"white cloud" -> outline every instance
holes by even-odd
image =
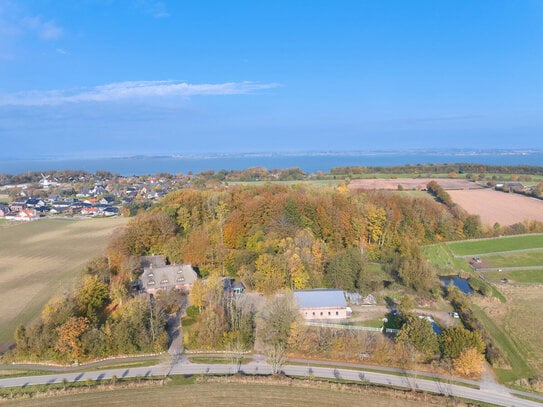
[[[171,81],[131,81],[108,84],[89,88],[65,89],[59,90],[22,92],[13,94],[0,95],[0,106],[50,106],[71,103],[94,102],[129,101],[169,96],[178,97],[183,97],[213,95],[235,95],[250,94],[257,91],[275,88],[281,86],[276,83],[263,84],[252,82],[229,82],[218,84],[190,84],[185,82]]]
[[[39,16],[35,16],[31,17],[24,17],[21,22],[24,27],[30,31],[35,33],[42,39],[48,41],[59,39],[63,34],[62,28],[58,26],[55,22],[51,20],[45,21]]]
[[[166,5],[162,1],[144,0],[138,0],[133,4],[138,8],[147,14],[155,18],[166,18],[171,16],[167,9]]]

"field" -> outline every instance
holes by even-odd
[[[90,392],[45,398],[15,401],[9,404],[16,406],[34,406],[38,404],[43,407],[48,406],[123,406],[136,404],[143,405],[159,405],[230,406],[296,406],[305,405],[332,406],[345,405],[349,406],[368,405],[379,407],[395,406],[400,407],[420,406],[421,400],[416,400],[416,396],[397,392],[397,399],[392,391],[364,390],[357,392],[353,390],[340,390],[323,383],[309,383],[300,381],[292,385],[276,383],[263,384],[255,383],[202,383],[182,385],[170,385],[155,387],[132,388],[109,390],[105,389],[101,391],[94,389]],[[435,403],[430,403],[430,398],[426,398],[423,405],[438,405],[440,398],[432,398]],[[409,397],[414,399],[405,399]]]
[[[482,186],[464,179],[440,178],[442,179],[430,178],[388,178],[386,179],[353,179],[349,184],[349,188],[353,190],[364,189],[393,190],[398,190],[398,186],[401,185],[404,190],[419,190],[426,189],[427,184],[431,181],[437,181],[443,188],[448,190],[451,189],[480,189]]]
[[[538,376],[543,377],[543,351],[541,335],[541,326],[543,326],[543,278],[543,233],[517,236],[446,243],[424,247],[423,252],[426,258],[437,267],[439,272],[443,274],[462,271],[468,272],[473,275],[480,274],[490,281],[496,283],[501,282],[501,278],[507,278],[512,282],[526,285],[499,284],[497,288],[506,301],[500,302],[493,298],[473,296],[473,311],[494,339],[511,364],[511,369],[494,369],[499,379],[504,382],[511,382],[523,378]],[[479,273],[472,272],[467,260],[475,255],[480,255],[483,267],[500,268],[504,271],[487,271]],[[508,269],[508,267],[532,267],[535,269],[525,270]]]
[[[495,253],[519,250],[539,249],[543,249],[543,234],[531,234],[529,235],[521,235],[489,239],[469,240],[448,243],[447,245],[454,254],[460,256],[471,256],[479,254]]]
[[[489,321],[476,311],[482,322],[492,335],[500,347],[506,354],[512,366],[512,370],[504,369],[494,369],[501,381],[507,382],[519,379],[524,377],[543,376],[543,354],[541,330],[543,323],[543,286],[507,286],[499,287],[507,299],[507,303],[500,303],[479,297],[476,301],[480,310],[488,317]]]
[[[83,267],[89,259],[101,254],[113,230],[127,222],[123,218],[81,220],[48,219],[22,224],[4,223],[0,224],[0,281],[3,288],[3,294],[0,298],[0,344],[11,341],[14,328],[21,323],[27,323],[40,314],[42,308],[49,299],[66,291],[71,291]]]
[[[536,270],[525,270],[501,271],[493,271],[484,273],[485,278],[494,283],[500,283],[503,279],[507,279],[509,283],[528,284],[543,284],[543,266],[542,269]]]
[[[527,220],[537,220],[543,222],[543,200],[528,197],[513,193],[506,193],[497,191],[490,189],[481,189],[477,190],[455,190],[448,191],[453,201],[471,214],[479,215],[484,224],[491,226],[497,223],[503,226],[517,223]]]

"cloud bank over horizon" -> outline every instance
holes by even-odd
[[[135,99],[139,100],[157,97],[175,96],[187,98],[193,96],[219,96],[251,94],[259,91],[281,87],[279,83],[260,83],[247,81],[237,82],[193,84],[172,80],[157,80],[155,81],[126,81],[85,88],[77,88],[42,91],[29,91],[0,95],[0,106],[50,106],[61,105],[70,103],[95,102],[131,101]]]

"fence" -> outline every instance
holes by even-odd
[[[378,332],[382,332],[384,330],[380,327],[370,327],[355,325],[336,324],[324,323],[306,321],[304,325],[326,328],[338,329],[351,330],[358,330]]]

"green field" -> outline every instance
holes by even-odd
[[[77,282],[84,265],[92,258],[102,254],[110,235],[114,229],[126,223],[126,218],[103,218],[101,219],[73,220],[63,219],[46,219],[22,224],[6,223],[0,224],[0,279],[3,287],[3,294],[0,298],[0,343],[12,341],[12,334],[17,324],[29,322],[39,315],[43,307],[50,298],[72,290]]]
[[[305,185],[313,187],[337,187],[342,180],[340,179],[337,180],[333,179],[327,179],[325,180],[302,180],[280,181],[227,181],[228,185],[264,185],[268,184],[281,185]]]
[[[526,267],[541,266],[543,269],[543,248],[540,249],[542,250],[521,252],[515,252],[504,254],[485,256],[482,259],[484,263],[484,267],[493,268],[520,267]]]
[[[440,399],[384,390],[372,389],[365,390],[360,386],[358,391],[354,389],[340,389],[332,384],[300,382],[298,383],[272,383],[267,384],[255,383],[202,383],[182,385],[169,384],[161,386],[119,389],[99,389],[93,388],[91,392],[65,395],[61,395],[54,397],[15,401],[9,404],[16,406],[78,406],[106,406],[149,405],[174,406],[180,405],[209,406],[309,406],[315,405],[335,407],[339,405],[355,406],[360,405],[370,405],[378,407],[395,406],[399,407],[410,406],[417,407],[424,399],[424,405],[438,405]]]
[[[543,323],[543,289],[538,286],[517,287],[506,285],[500,285],[500,292],[493,286],[494,296],[508,300],[499,302],[491,298],[473,297],[473,310],[476,316],[495,341],[511,365],[511,369],[499,368],[494,370],[500,381],[510,383],[523,378],[543,376],[543,351],[540,328]],[[483,267],[497,268],[542,266],[539,270],[512,270],[480,273],[491,282],[500,282],[503,277],[519,283],[543,283],[543,235],[535,234],[501,238],[444,243],[423,247],[424,256],[435,266],[440,274],[457,273],[463,271],[473,276],[478,274],[471,269],[466,258],[454,256],[469,256],[477,254],[505,252],[481,257]]]
[[[506,278],[511,282],[525,284],[543,284],[543,268],[539,270],[522,270],[506,271],[498,272],[500,271],[485,272],[484,275],[486,278],[492,282],[497,283],[501,282],[502,279]]]
[[[479,254],[503,252],[516,250],[539,249],[539,248],[543,249],[543,234],[532,234],[528,235],[522,235],[505,237],[488,239],[472,240],[468,240],[448,243],[447,245],[454,254],[460,256],[466,256]]]

